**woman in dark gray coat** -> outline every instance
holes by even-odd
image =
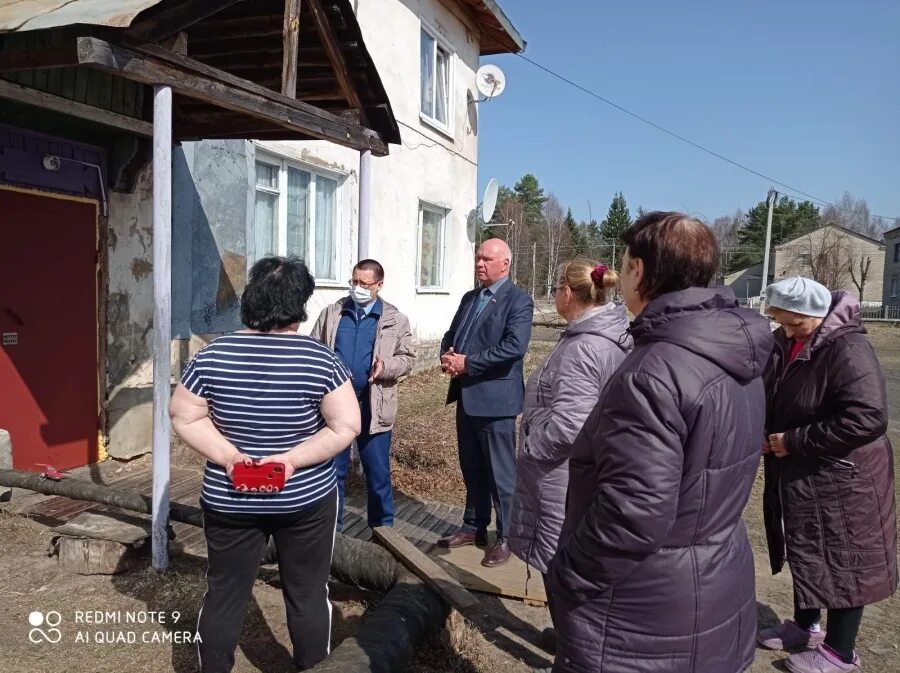
[[[885,380],[875,352],[865,335],[857,300],[844,291],[832,292],[813,280],[797,277],[777,282],[766,290],[770,315],[782,325],[775,333],[776,346],[766,377],[769,409],[765,453],[764,512],[772,571],[778,573],[787,559],[792,573],[795,607],[793,619],[759,633],[759,644],[772,649],[815,648],[791,655],[784,664],[793,673],[842,673],[861,669],[855,645],[864,607],[893,595],[898,584],[894,472],[892,446],[886,435],[888,416]],[[828,608],[827,634],[819,626],[821,608]]]
[[[568,485],[568,460],[572,444],[590,413],[596,405],[603,387],[631,349],[626,312],[623,305],[609,302],[607,294],[618,283],[618,274],[605,266],[583,260],[574,260],[561,266],[554,291],[555,309],[569,323],[553,351],[528,379],[520,433],[517,467],[517,483],[511,515],[509,545],[512,552],[543,574],[555,553],[565,514],[566,493]]]
[[[762,375],[774,343],[767,321],[755,312],[739,308],[734,294],[727,288],[708,288],[718,264],[718,246],[710,228],[684,214],[653,212],[642,217],[622,236],[628,248],[622,262],[621,283],[626,304],[636,317],[630,330],[636,345],[607,386],[573,448],[570,464],[569,500],[560,545],[547,574],[551,609],[557,632],[555,673],[738,673],[750,667],[754,653],[756,622],[753,557],[741,516],[755,478],[766,408]]]

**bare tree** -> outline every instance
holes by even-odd
[[[565,222],[565,213],[557,198],[552,193],[544,204],[543,213],[546,232],[547,252],[547,261],[546,296],[549,297],[555,280],[556,270],[560,262],[560,255],[564,239],[568,232],[568,228]]]
[[[872,261],[870,256],[860,253],[859,257],[851,255],[851,259],[848,265],[848,269],[852,280],[857,289],[860,303],[864,302],[864,294],[866,282],[868,278]]]
[[[530,257],[527,263],[521,261],[522,252],[528,243],[528,231],[525,206],[518,197],[512,197],[503,201],[499,206],[500,220],[508,225],[505,229],[506,239],[512,253],[510,275],[514,282],[518,282],[521,269],[526,268],[530,269]]]
[[[833,227],[823,227],[804,236],[801,245],[796,248],[798,252],[796,261],[800,270],[807,271],[811,278],[833,290],[844,287],[848,270],[851,265],[852,256],[850,250],[850,243],[848,235],[840,230]]]
[[[861,198],[857,199],[848,192],[844,192],[843,196],[837,203],[823,207],[821,215],[824,222],[837,225],[876,240],[881,239],[885,229],[880,218],[872,217],[867,202]]]

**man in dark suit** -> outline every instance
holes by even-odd
[[[523,361],[530,340],[533,317],[533,300],[509,280],[511,253],[507,244],[499,239],[489,239],[478,249],[475,271],[481,286],[465,294],[441,345],[441,369],[453,375],[446,403],[458,402],[456,418],[459,456],[467,494],[463,526],[455,533],[440,540],[439,545],[450,547],[487,544],[487,528],[491,518],[491,501],[496,512],[497,542],[485,552],[481,565],[495,567],[506,563],[510,556],[505,537],[509,528],[510,512],[516,480],[515,418],[522,410],[524,394]]]

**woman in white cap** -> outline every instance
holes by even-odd
[[[832,292],[813,280],[797,277],[776,282],[767,288],[768,314],[781,325],[775,334],[776,345],[767,372],[767,437],[763,446],[765,465],[764,513],[772,572],[779,573],[786,559],[792,572],[794,592],[794,619],[760,631],[758,642],[768,649],[806,648],[784,662],[791,673],[837,673],[861,670],[855,646],[864,606],[889,598],[897,588],[897,545],[892,448],[886,434],[888,418],[885,381],[875,353],[865,334],[857,299],[843,291]],[[820,625],[820,610],[828,609],[827,633]]]

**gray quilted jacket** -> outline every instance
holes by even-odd
[[[554,556],[565,516],[566,498],[569,477],[568,460],[572,444],[590,413],[598,402],[601,390],[632,347],[625,308],[621,305],[608,304],[591,310],[568,327],[553,351],[527,381],[520,434],[516,489],[511,515],[511,528],[508,542],[513,553],[541,572],[546,572],[550,559]]]

